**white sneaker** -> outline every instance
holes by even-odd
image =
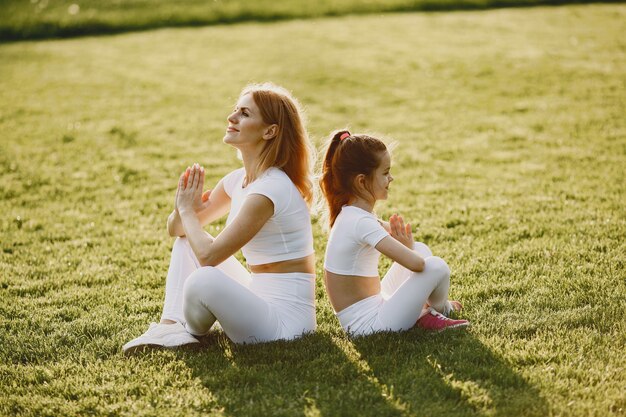
[[[148,330],[143,334],[125,344],[122,349],[125,354],[129,355],[149,347],[158,347],[173,348],[189,344],[200,343],[197,339],[188,332],[182,324],[178,323],[171,324],[151,323]]]

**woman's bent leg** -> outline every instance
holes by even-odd
[[[171,259],[166,280],[165,298],[161,322],[169,320],[180,323],[185,324],[185,320],[183,310],[183,290],[187,277],[201,266],[190,245],[187,239],[183,237],[180,237],[175,240],[172,250]],[[249,273],[245,267],[238,262],[233,255],[216,267],[243,285],[249,285],[250,279]]]
[[[186,238],[178,238],[175,241],[172,250],[170,263],[166,280],[165,297],[161,321],[169,320],[184,324],[184,317],[182,308],[183,302],[183,289],[186,278],[193,272],[200,267],[200,265],[191,248]]]
[[[213,324],[217,320],[228,337],[236,343],[251,343],[274,340],[278,337],[280,330],[280,323],[276,313],[267,302],[253,292],[245,285],[217,268],[211,267],[203,267],[194,272],[187,278],[184,288],[184,300],[183,307],[187,330],[194,335],[206,335]]]
[[[185,328],[185,320],[183,308],[184,300],[184,286],[189,276],[201,266],[187,240],[187,238],[177,238],[173,245],[170,264],[167,276],[164,306],[160,324],[152,323],[145,333],[125,344],[122,348],[125,353],[129,354],[143,349],[147,346],[176,347],[189,344],[198,343],[197,339],[190,335]],[[232,256],[216,267],[226,273],[242,285],[249,285],[250,277],[248,271]]]
[[[449,288],[449,282],[450,271],[448,265],[439,257],[430,256],[425,259],[426,266],[422,272],[413,272],[395,291],[392,295],[385,299],[379,311],[378,319],[382,328],[393,330],[407,330],[413,327],[421,315],[423,306],[427,301],[435,310],[442,311],[446,305]]]

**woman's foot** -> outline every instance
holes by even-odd
[[[179,323],[170,324],[156,323],[151,323],[149,329],[143,334],[125,344],[122,348],[124,354],[131,355],[148,347],[158,347],[173,348],[185,345],[199,343],[199,341],[187,331],[183,325]]]
[[[416,326],[425,329],[429,330],[442,331],[446,329],[455,328],[460,328],[467,327],[471,324],[466,320],[457,320],[451,319],[433,309],[434,308],[429,308],[429,312],[424,315],[417,321]]]

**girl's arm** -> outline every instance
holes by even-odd
[[[193,167],[186,186],[184,182],[184,174],[180,177],[177,198],[177,207],[185,234],[198,260],[202,266],[215,266],[222,262],[232,255],[256,235],[274,212],[274,204],[269,198],[259,194],[253,194],[247,197],[235,219],[214,239],[204,232],[198,216],[193,208],[193,202],[201,198],[202,182],[203,174],[200,169]]]
[[[415,272],[420,272],[424,270],[425,263],[423,258],[419,254],[412,249],[414,243],[411,228],[409,224],[404,224],[402,217],[395,214],[391,216],[389,223],[390,235],[382,239],[375,247],[377,250],[408,269]]]
[[[389,222],[384,221],[380,219],[378,219],[378,221],[381,225],[387,232],[391,234],[391,230]]]
[[[222,180],[220,180],[214,189],[208,191],[203,194],[202,199],[208,199],[202,202],[202,206],[196,212],[201,228],[225,215],[229,211],[231,199],[225,191]],[[169,216],[167,222],[167,229],[170,236],[175,237],[180,237],[185,236],[185,233],[178,210],[175,209]]]

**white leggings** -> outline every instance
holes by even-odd
[[[217,320],[228,337],[236,343],[252,343],[296,338],[307,332],[312,332],[316,329],[315,306],[315,278],[313,274],[299,273],[277,273],[251,274],[232,256],[216,267],[201,267],[186,238],[177,238],[174,244],[166,282],[166,290],[162,319],[172,320],[182,323],[192,335],[206,335]]]
[[[396,331],[407,330],[413,327],[422,314],[423,307],[426,302],[440,313],[449,308],[447,299],[450,285],[450,271],[448,266],[441,258],[434,256],[428,246],[420,242],[416,242],[413,249],[425,259],[425,269],[421,272],[413,272],[397,263],[393,264],[382,280],[380,293],[357,302],[337,313],[340,322],[343,328],[352,335],[365,335],[380,331]]]

